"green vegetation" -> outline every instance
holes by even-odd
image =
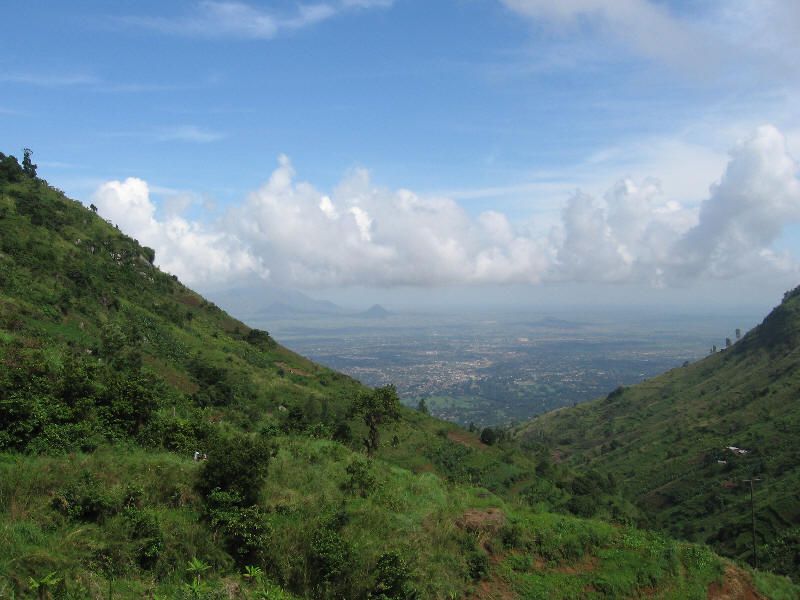
[[[661,529],[679,538],[711,544],[716,550],[749,563],[753,560],[749,484],[745,481],[756,477],[754,501],[759,565],[796,578],[800,577],[800,455],[800,411],[796,402],[800,391],[800,358],[796,352],[800,340],[800,288],[788,293],[781,304],[761,324],[729,348],[641,384],[616,390],[603,399],[545,415],[518,429],[517,436],[530,449],[546,448],[568,459],[568,463],[583,470],[589,468],[604,476],[613,476],[626,497],[636,502],[645,516],[639,524]]]
[[[510,597],[705,597],[709,586],[723,584],[728,568],[753,585],[751,576],[700,547],[631,528],[638,510],[618,494],[615,481],[597,472],[578,473],[553,460],[546,449],[525,453],[494,429],[489,447],[477,435],[399,405],[392,387],[368,390],[355,381],[310,362],[278,345],[268,333],[248,328],[153,266],[155,254],[35,176],[35,167],[0,154],[0,598],[186,598],[343,598],[380,599]],[[793,585],[758,574],[760,585],[792,593]]]

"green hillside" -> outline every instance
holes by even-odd
[[[782,302],[761,324],[729,348],[638,385],[614,391],[605,398],[573,408],[556,411],[526,424],[517,434],[529,448],[545,446],[560,454],[568,464],[615,476],[626,496],[637,503],[647,517],[647,524],[683,539],[708,543],[724,554],[752,561],[751,517],[748,479],[755,478],[755,509],[758,557],[763,566],[800,578],[800,352],[800,288],[786,294]]]
[[[632,528],[639,511],[619,495],[614,478],[582,474],[549,459],[546,452],[523,452],[507,439],[486,447],[475,435],[400,406],[392,387],[369,390],[352,379],[319,366],[281,347],[266,332],[250,329],[155,267],[155,254],[35,176],[35,166],[0,154],[0,598],[370,598],[383,600],[421,598],[689,598],[724,597],[731,589],[791,598],[796,591],[787,580],[742,568],[697,545]]]

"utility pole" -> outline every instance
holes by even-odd
[[[758,566],[756,536],[756,527],[754,507],[754,483],[762,480],[759,478],[743,479],[742,482],[749,483],[750,492],[751,510],[752,537],[753,551],[753,566],[755,570]]]

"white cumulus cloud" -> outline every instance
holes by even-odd
[[[150,197],[150,189],[146,182],[137,178],[128,178],[123,181],[110,181],[101,185],[94,194],[92,200],[101,215],[120,227],[121,230],[135,237],[139,242],[156,250],[156,264],[166,271],[177,274],[189,284],[231,281],[235,279],[269,276],[261,260],[249,252],[235,236],[223,229],[209,229],[198,223],[187,220],[176,214],[170,214],[163,220],[156,219],[156,208]]]
[[[771,273],[800,274],[795,259],[772,249],[787,224],[800,221],[800,186],[797,163],[788,153],[784,136],[773,126],[762,126],[732,150],[723,173],[703,202],[686,204],[665,195],[657,179],[622,179],[600,198],[577,192],[566,200],[559,222],[543,235],[534,220],[527,227],[494,210],[472,215],[453,199],[442,196],[424,196],[407,189],[391,190],[375,185],[365,169],[352,170],[330,194],[298,179],[290,160],[283,155],[267,182],[211,225],[186,220],[173,210],[159,220],[147,183],[135,178],[105,183],[93,197],[101,213],[142,242],[155,248],[160,265],[190,282],[210,284],[267,275],[279,285],[306,287],[353,285],[376,286],[425,286],[530,283],[557,281],[682,285],[694,281]]]
[[[579,193],[569,200],[563,214],[562,224],[556,234],[557,259],[551,270],[553,278],[582,281],[648,282],[655,285],[678,284],[704,277],[721,279],[771,270],[797,269],[793,261],[775,254],[772,248],[787,224],[800,220],[800,187],[797,164],[788,152],[784,136],[773,126],[762,126],[732,150],[722,178],[710,188],[708,198],[701,203],[699,210],[662,197],[658,183],[649,179],[639,185],[624,179],[607,193],[602,203]]]

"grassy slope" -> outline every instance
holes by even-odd
[[[762,563],[800,576],[797,563],[780,556],[775,540],[800,524],[800,406],[797,399],[800,392],[800,290],[793,291],[759,326],[730,348],[684,367],[589,403],[544,415],[521,428],[517,435],[529,444],[543,442],[569,459],[572,465],[588,465],[602,473],[612,473],[621,481],[627,495],[641,506],[653,525],[682,538],[710,543],[728,555],[750,560],[751,554],[749,487],[741,481],[756,476],[763,480],[756,484],[756,517]],[[725,449],[730,445],[751,451],[746,455],[737,455]]]
[[[487,448],[461,429],[406,410],[397,424],[384,428],[384,442],[375,460],[366,464],[373,481],[364,495],[348,490],[348,466],[363,460],[358,441],[331,442],[332,433],[343,423],[351,426],[354,441],[365,435],[363,425],[349,416],[350,401],[364,389],[356,381],[316,365],[265,338],[247,337],[251,330],[149,264],[146,250],[95,215],[39,180],[23,177],[11,181],[0,179],[0,376],[0,520],[0,597],[33,595],[34,580],[56,573],[46,592],[62,598],[106,597],[110,585],[116,598],[140,598],[151,592],[166,597],[224,597],[223,591],[253,598],[259,586],[245,583],[217,531],[205,518],[204,500],[196,489],[201,467],[190,459],[194,448],[212,449],[215,437],[241,432],[268,437],[278,445],[259,504],[267,516],[270,540],[261,564],[269,580],[302,597],[364,596],[375,582],[378,556],[394,550],[408,563],[410,581],[424,598],[475,597],[625,597],[646,591],[657,597],[703,597],[725,564],[706,550],[620,526],[542,512],[569,506],[573,473],[526,457],[510,446]],[[153,399],[152,411],[127,416],[124,391],[129,379],[147,383],[135,392]],[[187,564],[196,556],[213,566],[203,577],[211,586],[200,595],[187,592]],[[630,509],[608,490],[598,515],[624,520]],[[320,577],[320,552],[339,563],[337,574]],[[289,597],[288,593],[266,584],[266,597]],[[327,542],[313,537],[320,530],[333,532]]]
[[[415,474],[380,462],[375,465],[378,488],[365,498],[341,489],[352,453],[339,444],[323,440],[283,439],[265,490],[265,505],[270,515],[270,545],[265,567],[273,579],[303,596],[314,597],[313,534],[343,510],[346,518],[339,532],[350,553],[347,577],[358,585],[371,581],[376,558],[388,548],[398,552],[410,563],[420,598],[484,597],[561,598],[635,597],[644,592],[661,598],[704,598],[710,583],[719,580],[724,564],[705,547],[679,543],[662,536],[591,520],[524,510],[478,487],[451,486],[433,474]],[[55,572],[91,597],[103,597],[109,585],[107,560],[111,558],[114,598],[141,598],[152,592],[171,598],[180,596],[186,579],[183,573],[188,557],[199,556],[214,567],[209,579],[219,589],[236,590],[243,598],[255,591],[231,567],[231,560],[201,520],[202,503],[192,489],[197,465],[174,454],[112,448],[85,455],[54,457],[4,456],[0,464],[0,598],[13,587],[24,591],[29,577]],[[132,484],[142,489],[144,510],[159,520],[164,542],[156,568],[141,570],[133,559],[143,541],[133,533],[124,510],[95,521],[70,520],[53,510],[53,502],[67,483],[78,479],[87,471],[95,474],[108,497],[121,499]],[[482,565],[485,556],[487,573],[476,582],[470,573]]]

